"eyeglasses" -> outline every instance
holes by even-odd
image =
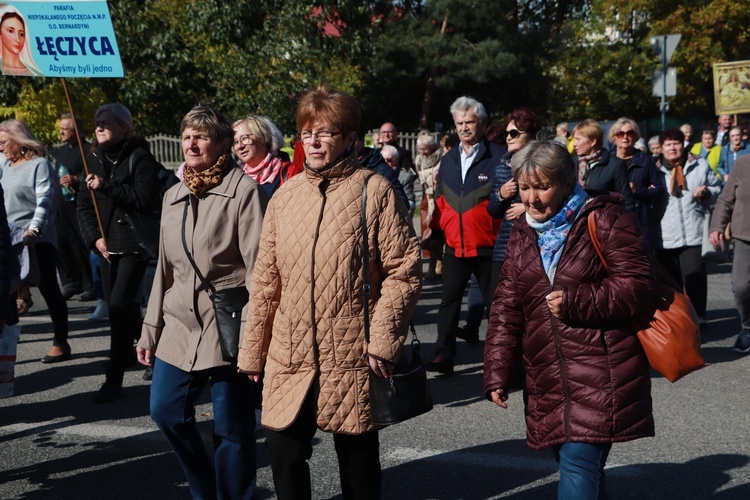
[[[337,135],[341,133],[337,131],[321,130],[314,132],[308,130],[304,130],[298,134],[298,138],[305,144],[311,143],[314,135],[321,141],[326,141]]]
[[[522,134],[526,132],[524,131],[520,131],[517,129],[510,129],[512,130],[507,130],[503,132],[504,136],[507,139],[509,136],[512,140],[517,138]]]
[[[632,139],[634,139],[636,135],[635,131],[633,130],[624,131],[620,130],[622,131],[618,131],[615,135],[616,138],[621,139],[625,137],[626,135]]]
[[[246,146],[252,143],[253,142],[253,138],[250,134],[246,134],[241,136],[236,140],[233,143],[233,148],[237,148],[239,144]]]

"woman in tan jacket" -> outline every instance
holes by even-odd
[[[255,487],[255,414],[253,402],[254,383],[238,373],[235,361],[226,361],[221,348],[212,301],[188,255],[188,250],[201,275],[217,291],[248,289],[256,258],[267,197],[265,191],[236,165],[230,154],[234,132],[226,118],[207,106],[196,106],[184,118],[181,125],[182,145],[186,162],[183,172],[183,182],[173,187],[164,195],[158,265],[141,336],[137,349],[138,360],[145,365],[154,367],[150,403],[151,415],[174,451],[185,472],[194,498],[253,498]],[[214,413],[214,466],[205,449],[195,421],[195,402],[209,381]]]
[[[304,173],[288,180],[272,197],[264,223],[258,259],[252,281],[248,321],[239,359],[239,368],[256,380],[264,373],[263,421],[277,496],[281,500],[312,497],[308,461],[312,454],[312,439],[317,429],[333,433],[344,498],[380,498],[381,478],[377,427],[371,423],[368,390],[368,367],[381,377],[391,372],[401,353],[406,331],[419,295],[421,273],[418,243],[402,201],[385,178],[359,167],[355,147],[360,118],[359,106],[351,96],[322,85],[302,97],[295,117],[306,157]],[[367,235],[369,244],[370,324],[370,344],[365,343],[363,322],[362,237],[361,215],[363,187],[368,176],[366,209]]]

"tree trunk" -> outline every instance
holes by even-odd
[[[419,127],[427,129],[428,127],[428,120],[435,89],[434,80],[438,73],[439,67],[434,63],[427,78],[425,91],[423,99],[422,113],[421,114]],[[441,28],[440,35],[443,37],[447,29],[447,14],[444,18]]]

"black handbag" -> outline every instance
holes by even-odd
[[[371,420],[372,424],[384,426],[396,424],[430,411],[433,407],[427,383],[427,374],[420,355],[420,342],[417,337],[413,322],[410,326],[412,336],[411,357],[403,353],[392,374],[388,378],[380,377],[369,368],[369,389]],[[370,341],[369,295],[370,289],[368,277],[369,255],[366,216],[367,182],[371,176],[364,181],[362,200],[363,265],[362,271],[364,302],[364,326],[365,339],[368,345]]]
[[[219,342],[222,353],[222,360],[230,362],[236,362],[238,353],[242,319],[242,310],[249,300],[249,294],[245,285],[217,291],[213,285],[206,280],[198,268],[188,248],[185,235],[185,226],[187,213],[189,205],[189,196],[185,203],[182,225],[182,241],[185,252],[204,288],[211,299],[215,315],[215,320],[219,338]]]

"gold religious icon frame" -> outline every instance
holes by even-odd
[[[729,62],[715,63],[713,69],[715,109],[717,115],[726,114],[733,114],[750,113],[750,60]]]

